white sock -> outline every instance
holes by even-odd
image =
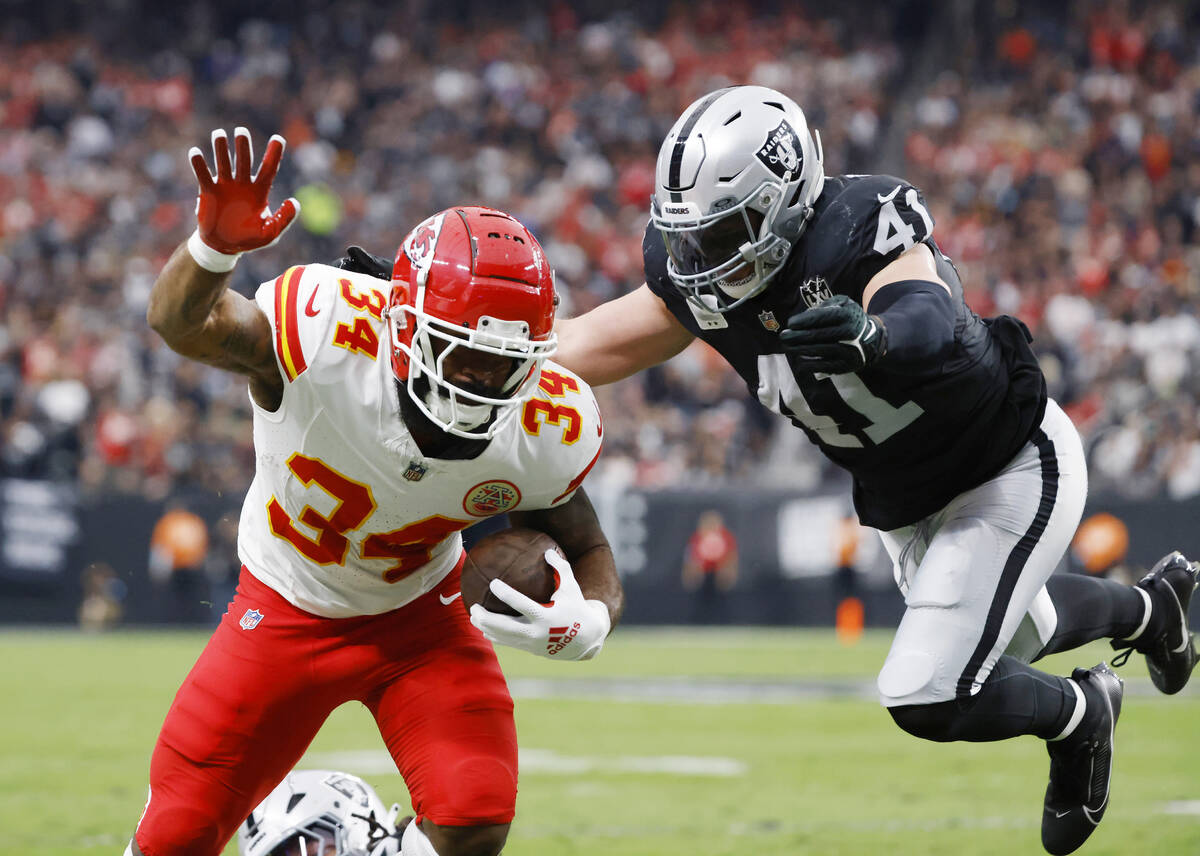
[[[1053,742],[1061,740],[1071,735],[1078,726],[1082,720],[1086,709],[1086,700],[1082,690],[1076,681],[1072,679],[1067,679],[1068,684],[1072,687],[1076,697],[1075,707],[1071,717],[1064,729],[1055,737],[1049,738],[1048,742]]]
[[[1133,641],[1139,638],[1145,630],[1151,617],[1152,607],[1152,602],[1148,593],[1143,588],[1135,586],[1134,590],[1138,592],[1143,598],[1145,607],[1143,616],[1141,622],[1134,632],[1120,641]]]

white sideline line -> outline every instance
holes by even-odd
[[[748,765],[734,758],[690,756],[625,756],[605,757],[564,755],[548,749],[519,749],[519,768],[521,773],[572,776],[594,772],[624,773],[728,778],[744,776],[748,771]],[[308,752],[299,765],[308,768],[341,770],[363,776],[398,773],[393,760],[385,750],[349,750],[326,752]]]
[[[515,699],[553,699],[558,698],[628,703],[707,704],[751,703],[760,704],[791,704],[802,701],[823,700],[848,697],[874,701],[877,695],[873,682],[853,679],[778,681],[743,679],[649,678],[544,679],[540,678],[509,678],[509,688]]]
[[[1185,800],[1183,801],[1174,801],[1166,803],[1161,809],[1161,813],[1169,815],[1196,816],[1200,816],[1200,800]]]

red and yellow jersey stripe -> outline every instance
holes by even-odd
[[[301,347],[299,327],[299,303],[300,285],[304,271],[304,266],[294,266],[285,271],[275,282],[275,324],[276,350],[287,381],[292,382],[308,368]]]

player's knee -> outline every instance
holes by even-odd
[[[417,827],[416,823],[410,824],[403,837],[401,856],[497,856],[504,847],[509,829],[509,824],[498,824],[475,826],[441,826],[425,821],[426,830]]]
[[[220,853],[225,843],[223,832],[212,818],[210,812],[205,812],[202,808],[182,807],[171,807],[147,815],[142,821],[135,836],[134,844],[143,855],[156,856],[160,854],[172,856],[213,856]]]
[[[954,700],[934,703],[891,706],[887,708],[889,713],[898,726],[909,734],[927,740],[939,742],[949,742],[957,739],[955,725],[960,715]]]
[[[444,771],[446,786],[442,788],[441,798],[423,811],[432,822],[444,824],[449,828],[482,827],[510,822],[515,809],[517,784],[516,770],[501,759],[485,756],[463,758]]]
[[[924,704],[938,700],[935,682],[938,674],[938,660],[931,652],[917,649],[891,651],[877,678],[877,686],[881,703],[888,708],[911,704]]]

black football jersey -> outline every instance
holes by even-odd
[[[1041,421],[1046,402],[1046,386],[1023,324],[1010,316],[983,320],[966,306],[957,270],[932,239],[933,223],[919,191],[901,179],[880,175],[829,176],[805,232],[763,293],[724,314],[697,312],[669,280],[664,242],[651,223],[642,246],[647,284],[686,328],[718,350],[745,381],[751,393],[768,408],[790,418],[830,459],[853,474],[855,508],[863,523],[886,531],[914,523],[946,505],[953,497],[990,479],[1010,461]],[[856,373],[833,375],[812,372],[788,357],[777,337],[789,317],[839,293],[861,303],[865,286],[877,272],[919,241],[932,249],[940,277],[951,287],[957,307],[954,348],[946,360],[921,367],[889,368],[887,358]]]

